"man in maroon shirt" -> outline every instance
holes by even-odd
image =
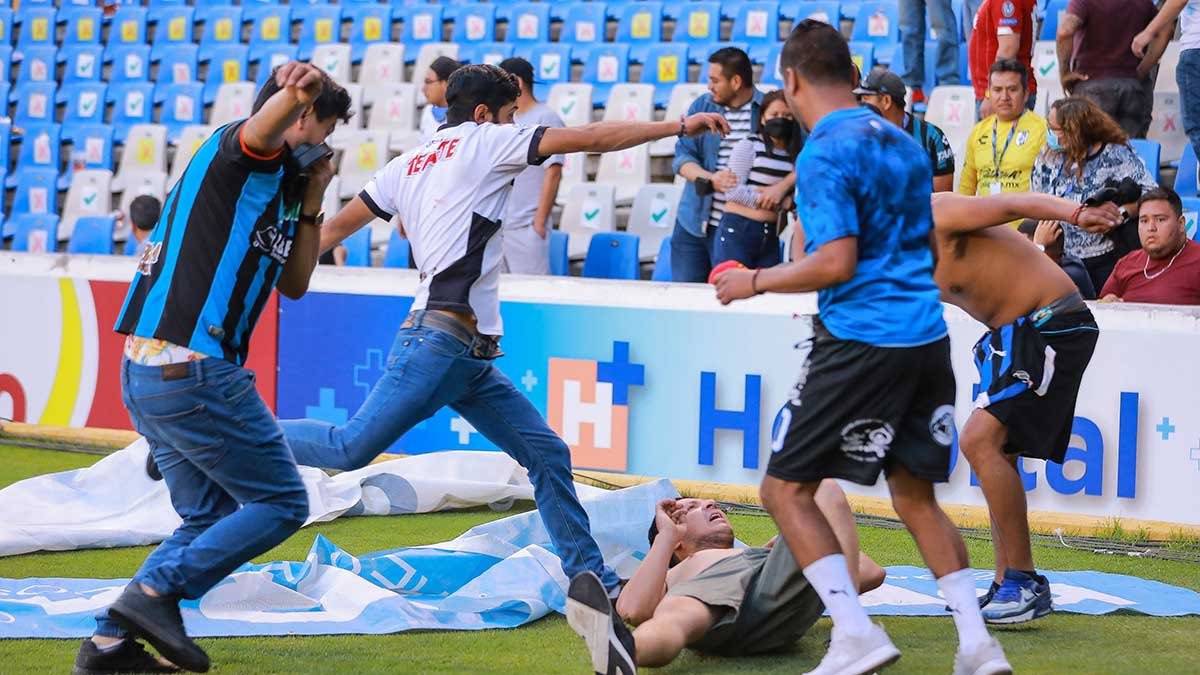
[[[1162,188],[1146,192],[1139,201],[1139,233],[1143,249],[1127,254],[1119,261],[1100,294],[1101,302],[1132,302],[1177,305],[1200,305],[1200,244],[1187,239],[1181,199],[1173,190]]]
[[[1144,138],[1149,129],[1153,102],[1153,82],[1150,75],[1170,36],[1165,31],[1151,46],[1144,57],[1139,59],[1127,46],[1154,18],[1156,10],[1153,0],[1072,0],[1057,27],[1056,44],[1061,82],[1067,94],[1089,98],[1116,120],[1131,137]]]

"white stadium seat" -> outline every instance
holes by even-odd
[[[547,104],[563,121],[566,126],[577,126],[590,123],[592,114],[592,85],[585,83],[558,83],[551,86]]]
[[[374,101],[374,85],[404,82],[404,59],[405,49],[402,43],[388,43],[373,43],[368,45],[360,67],[357,82],[364,86],[364,103],[371,105]]]
[[[676,120],[686,113],[693,102],[707,91],[707,85],[698,83],[682,83],[674,85],[672,89],[665,113],[664,120]],[[650,153],[652,157],[674,156],[677,138],[669,137],[653,142],[650,146]]]
[[[1173,164],[1179,162],[1188,143],[1188,138],[1184,131],[1179,92],[1161,92],[1155,91],[1151,126],[1146,138],[1159,142],[1162,146],[1161,161],[1165,164]]]
[[[339,192],[340,198],[349,198],[357,194],[376,172],[384,166],[390,158],[388,147],[388,132],[380,130],[358,130],[346,135],[345,149],[342,155],[338,175],[341,179]]]
[[[108,215],[112,211],[111,196],[112,172],[98,169],[75,171],[69,186],[57,235],[58,242],[69,240],[73,232],[75,223],[80,217]]]
[[[356,84],[342,84],[351,98],[351,109],[352,116],[348,122],[338,122],[335,132],[326,140],[329,146],[336,149],[347,149],[346,143],[353,133],[364,129],[363,100],[363,86]]]
[[[1159,61],[1159,68],[1155,85],[1155,92],[1170,93],[1178,93],[1179,89],[1176,77],[1176,72],[1180,57],[1181,48],[1178,41],[1173,40],[1168,45]]]
[[[653,260],[657,254],[661,240],[670,235],[674,226],[677,209],[682,193],[682,188],[673,184],[665,183],[656,183],[643,186],[638,192],[634,200],[626,231],[639,236],[639,259],[644,261]]]
[[[252,109],[257,92],[256,85],[252,82],[241,82],[223,83],[218,88],[215,100],[209,116],[209,125],[215,127],[249,117]]]
[[[650,165],[649,144],[645,144],[619,151],[601,154],[595,182],[614,186],[616,204],[623,206],[631,204],[638,191],[650,181]]]
[[[616,227],[614,195],[613,185],[589,183],[580,183],[571,188],[563,211],[559,229],[569,235],[568,252],[569,257],[581,259],[586,253],[593,233],[615,231]]]
[[[165,203],[167,173],[160,171],[148,171],[129,177],[121,197],[119,209],[127,216],[123,223],[118,224],[118,228],[114,233],[114,240],[123,240],[127,238],[132,225],[128,217],[130,205],[135,198],[145,195],[152,196],[159,200],[160,204]]]
[[[167,130],[165,126],[154,124],[138,124],[132,126],[124,141],[122,156],[115,176],[112,181],[111,187],[114,192],[122,192],[135,176],[149,172],[165,173],[167,169]]]
[[[621,83],[613,86],[606,103],[603,116],[603,121],[654,121],[654,85],[642,84]]]
[[[340,195],[340,177],[336,175],[331,178],[324,193],[322,203],[322,210],[326,215],[327,218],[331,217],[341,209],[342,203]]]
[[[180,178],[198,147],[212,134],[215,128],[201,125],[191,125],[184,129],[176,145],[176,150],[168,178],[166,187],[169,191]]]
[[[417,128],[417,117],[415,104],[417,85],[406,83],[392,82],[394,83],[378,83],[365,88],[364,97],[373,90],[375,97],[367,116],[366,125],[367,129],[387,131],[390,135],[390,149],[394,152],[402,152],[420,143],[420,134]]]
[[[1060,87],[1059,64],[1056,41],[1052,40],[1037,41],[1034,49],[1033,62],[1034,74],[1039,91],[1045,87]]]
[[[587,156],[583,153],[571,153],[564,157],[563,167],[556,202],[560,206],[565,205],[571,187],[586,182],[588,178],[586,170]]]
[[[310,62],[327,73],[334,81],[344,85],[351,81],[351,48],[349,44],[343,43],[331,43],[315,46]]]

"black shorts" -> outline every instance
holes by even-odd
[[[910,348],[887,348],[835,338],[815,317],[812,349],[779,421],[766,473],[772,477],[797,483],[837,477],[865,485],[875,484],[881,471],[890,471],[897,462],[921,479],[942,483],[948,479],[951,447],[955,433],[954,411],[955,381],[951,366],[949,338]]]
[[[976,365],[981,374],[980,394],[976,397],[975,406],[985,409],[1007,427],[1006,453],[1062,463],[1069,445],[1080,383],[1094,351],[1099,332],[1092,314],[1078,295],[1064,298],[1015,322],[986,333],[974,348]]]

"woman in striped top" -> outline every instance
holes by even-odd
[[[763,209],[758,206],[759,193],[762,188],[775,184],[792,172],[798,149],[800,132],[783,97],[782,91],[777,90],[766,95],[762,100],[759,133],[738,141],[731,152],[727,167],[737,178],[737,185],[724,193],[725,207],[713,245],[712,262],[714,266],[729,260],[735,260],[750,268],[770,267],[780,263],[779,222],[782,215],[791,208],[790,199],[777,210]]]

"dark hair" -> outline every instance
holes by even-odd
[[[440,81],[446,81],[462,64],[454,59],[446,56],[439,56],[430,63],[429,67],[437,76]]]
[[[1027,91],[1029,87],[1028,78],[1028,71],[1024,65],[1019,61],[1011,58],[1004,58],[996,61],[991,67],[989,71],[989,84],[992,75],[1000,73],[1015,73],[1019,75],[1022,89]]]
[[[1170,188],[1164,187],[1158,187],[1144,192],[1137,202],[1139,210],[1144,203],[1151,201],[1165,201],[1169,203],[1176,215],[1181,217],[1183,214],[1183,207],[1181,199],[1177,192]]]
[[[501,69],[515,76],[519,80],[525,84],[525,89],[532,94],[534,85],[534,76],[532,64],[526,59],[519,57],[511,57],[502,61],[498,64]]]
[[[753,70],[750,59],[746,52],[736,47],[723,47],[713,52],[708,59],[708,63],[720,65],[724,76],[731,79],[735,76],[741,77],[743,87],[754,87]]]
[[[817,85],[843,85],[852,86],[855,66],[847,42],[840,31],[823,22],[812,19],[806,19],[797,24],[787,39],[781,52],[780,61],[781,70],[791,69],[799,76]]]
[[[779,101],[784,101],[785,106],[787,102],[783,97],[783,89],[773,89],[762,95],[762,102],[758,104],[758,118],[759,126],[762,126],[762,119],[767,113],[767,108],[770,108],[772,103]]]
[[[472,120],[477,105],[485,105],[493,115],[498,115],[500,108],[517,100],[520,92],[517,78],[496,66],[484,64],[474,64],[461,67],[450,76],[446,92],[447,108],[446,123],[451,126]]]
[[[129,216],[133,226],[140,230],[147,231],[154,229],[161,212],[161,202],[156,198],[149,195],[141,195],[131,201],[129,209]]]
[[[337,83],[326,73],[322,72],[323,82],[323,91],[312,104],[313,111],[318,120],[326,120],[335,117],[344,122],[348,121],[352,116],[351,107],[352,103],[351,98],[347,90]],[[258,112],[273,95],[277,93],[280,89],[275,76],[279,66],[272,70],[270,75],[259,92],[252,108],[252,114]]]
[[[1067,166],[1074,166],[1078,177],[1082,177],[1084,166],[1092,146],[1096,144],[1127,144],[1130,138],[1120,125],[1102,109],[1090,100],[1080,97],[1069,97],[1054,102],[1051,107],[1057,114],[1058,122],[1063,132],[1059,137]]]

